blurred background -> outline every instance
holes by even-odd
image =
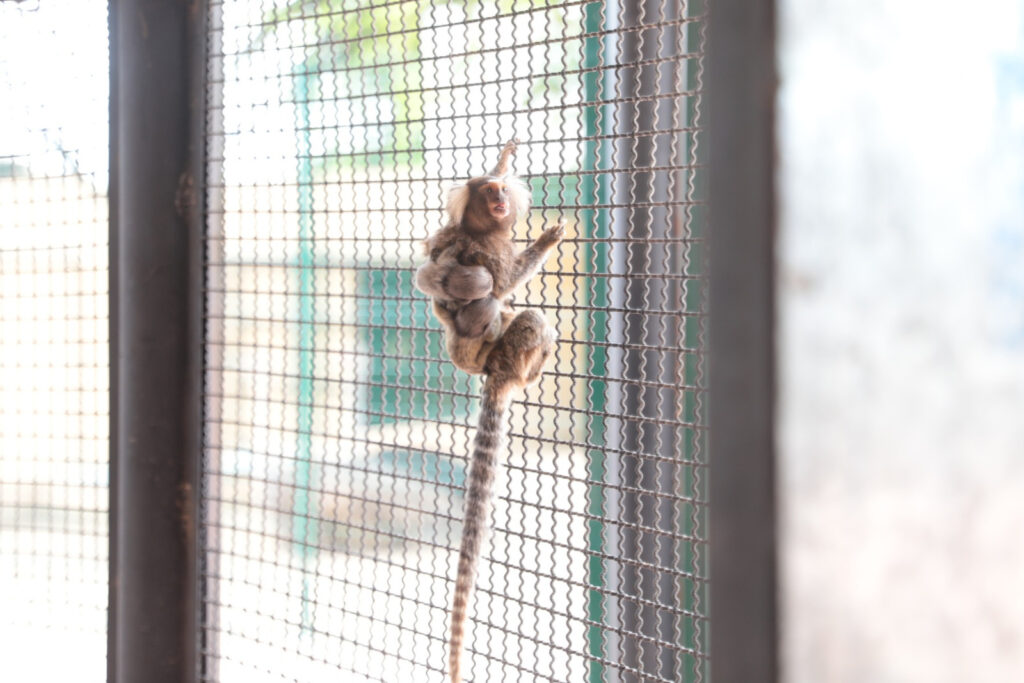
[[[979,3],[783,0],[778,5],[778,151],[779,493],[781,503],[783,652],[785,679],[794,683],[846,682],[1024,681],[1024,5],[1016,0],[986,0]]]
[[[4,656],[0,676],[5,681],[99,681],[105,678],[108,556],[108,234],[107,171],[108,69],[105,3],[0,3],[0,652]]]

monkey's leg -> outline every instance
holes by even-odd
[[[534,382],[539,378],[545,363],[555,349],[557,333],[537,310],[527,310],[518,314],[508,325],[505,331],[488,356],[484,369],[485,373],[495,381],[521,387]]]

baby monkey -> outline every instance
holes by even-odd
[[[513,311],[509,297],[539,271],[551,249],[561,241],[564,231],[563,221],[545,231],[529,246],[518,254],[512,242],[512,229],[517,217],[529,210],[529,191],[524,182],[509,173],[510,161],[516,150],[516,141],[509,141],[501,151],[497,165],[489,175],[473,178],[449,191],[446,209],[449,217],[447,225],[424,242],[430,260],[416,272],[416,287],[433,298],[433,312],[444,327],[448,354],[455,365],[468,373],[486,375],[467,485],[465,516],[451,616],[449,667],[452,683],[460,683],[465,622],[488,521],[497,456],[506,435],[507,412],[513,392],[537,380],[555,347],[556,333],[537,310]]]

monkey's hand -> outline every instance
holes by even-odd
[[[510,158],[515,155],[519,141],[519,138],[514,138],[505,144],[499,156],[498,162],[491,175],[500,177],[506,175],[509,171]]]
[[[456,264],[439,264],[433,260],[418,268],[414,285],[423,293],[431,297],[448,300],[475,300],[490,296],[493,288],[493,278],[490,272],[482,266],[464,266]]]
[[[549,250],[561,242],[564,236],[565,228],[565,222],[563,218],[555,225],[547,229],[541,235],[534,243],[537,248],[545,252]]]

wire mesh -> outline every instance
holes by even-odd
[[[41,3],[0,3],[0,496],[0,628],[4,680],[56,680],[101,681],[106,679],[108,391],[107,250],[107,2],[70,0]],[[52,656],[57,642],[62,656]]]
[[[423,239],[442,225],[443,188],[493,167],[500,144],[515,136],[522,141],[514,167],[531,187],[534,209],[515,235],[524,244],[561,216],[568,220],[567,237],[516,305],[540,308],[559,332],[559,350],[540,383],[513,405],[508,449],[498,481],[491,538],[477,579],[466,657],[469,681],[699,681],[707,678],[704,380],[705,206],[699,143],[704,7],[667,0],[627,2],[358,2],[351,0],[210,2],[207,130],[206,339],[202,643],[204,680],[444,680],[447,620],[462,517],[463,487],[480,382],[452,368],[428,303],[411,285]]]

